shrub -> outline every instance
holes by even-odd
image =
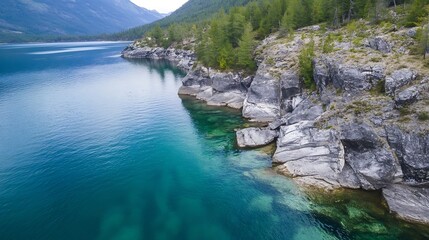
[[[303,80],[303,84],[305,88],[312,90],[316,90],[316,86],[313,77],[313,59],[315,56],[314,47],[315,43],[312,39],[308,44],[305,45],[301,51],[299,57],[298,55],[299,61],[299,68],[300,76]]]
[[[330,53],[334,51],[334,40],[331,34],[329,34],[324,41],[322,48],[322,52],[325,53]]]

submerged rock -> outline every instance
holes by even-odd
[[[239,147],[258,147],[266,145],[274,141],[278,136],[278,132],[270,129],[268,128],[245,128],[247,129],[243,129],[236,132],[237,142]]]
[[[429,224],[429,188],[413,187],[401,184],[393,184],[383,189],[383,195],[389,207],[390,211],[395,213],[402,219],[414,221],[422,223]]]

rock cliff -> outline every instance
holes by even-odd
[[[262,41],[255,52],[258,68],[253,77],[237,72],[222,72],[197,65],[193,52],[171,49],[129,47],[123,53],[123,57],[140,58],[162,58],[177,62],[178,66],[188,71],[179,92],[206,101],[209,105],[226,106],[242,110],[243,116],[249,120],[264,123],[265,127],[243,129],[236,132],[238,147],[259,147],[276,141],[277,147],[273,157],[273,164],[278,171],[293,178],[301,185],[326,189],[347,188],[371,190],[381,190],[392,212],[405,219],[429,224],[429,121],[429,70],[409,52],[414,42],[409,29],[391,31],[363,28],[354,33],[341,30],[322,31],[318,25],[297,30],[293,37],[281,38],[275,34]],[[299,65],[299,53],[310,42],[314,42],[318,49],[313,60],[313,79],[316,91],[303,88]],[[333,39],[331,51],[323,51],[327,36],[342,36]],[[357,35],[366,37],[359,41],[355,41]]]

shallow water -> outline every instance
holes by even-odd
[[[403,223],[390,216],[383,207],[379,196],[360,192],[351,197],[344,196],[311,198],[299,191],[292,181],[271,171],[270,156],[264,151],[242,151],[235,148],[234,129],[247,125],[238,111],[207,106],[190,98],[179,98],[177,93],[183,73],[166,62],[158,61],[126,61],[117,55],[128,43],[81,43],[0,45],[0,239],[312,239],[422,239],[429,236],[425,228]]]

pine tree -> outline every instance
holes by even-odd
[[[163,32],[160,26],[158,25],[156,25],[152,31],[150,35],[151,35],[151,36],[155,42],[155,44],[160,45],[161,45],[161,42],[163,38]]]
[[[253,32],[252,26],[249,22],[245,27],[244,32],[240,40],[239,45],[237,52],[237,62],[238,67],[250,70],[254,70],[256,66],[254,61],[253,58],[253,53],[255,46],[255,39],[254,41],[255,36]]]
[[[312,40],[307,44],[305,45],[301,51],[299,57],[298,55],[299,63],[300,75],[303,81],[304,87],[308,89],[313,90],[315,89],[315,84],[313,78],[313,58],[315,57],[315,53],[314,50],[315,44],[313,40]]]
[[[429,3],[429,0],[414,0],[412,3],[411,7],[406,19],[406,26],[410,27],[417,26],[420,21],[420,18],[425,16],[427,13],[425,6],[425,5]]]

